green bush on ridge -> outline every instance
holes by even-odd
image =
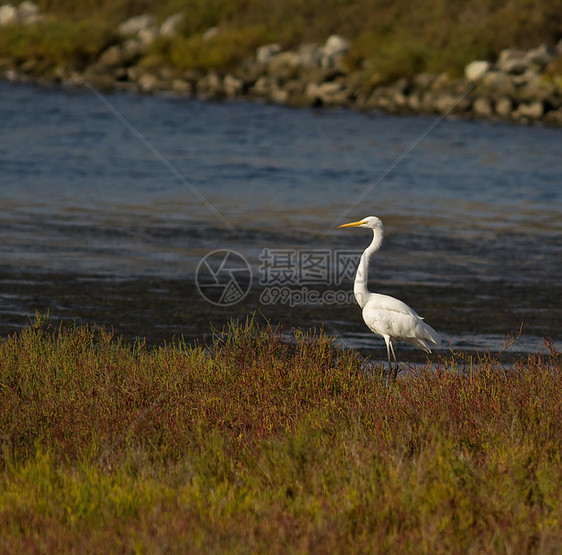
[[[306,42],[322,43],[335,32],[352,40],[347,65],[350,70],[363,69],[373,74],[374,81],[384,81],[421,72],[446,72],[456,77],[467,63],[475,59],[494,59],[502,49],[510,47],[531,48],[545,42],[553,46],[562,36],[562,0],[520,0],[499,4],[490,0],[451,2],[431,2],[427,0],[413,4],[404,0],[389,3],[378,0],[337,0],[332,2],[283,0],[272,3],[264,0],[249,3],[242,0],[169,0],[157,6],[146,0],[131,0],[88,2],[70,2],[66,0],[38,1],[49,22],[33,27],[3,28],[0,38],[0,56],[17,60],[35,58],[44,59],[49,67],[60,62],[77,68],[92,60],[111,42],[118,40],[108,29],[116,30],[119,23],[132,16],[147,12],[156,16],[160,22],[170,15],[181,12],[185,14],[180,36],[156,44],[155,49],[166,54],[162,61],[181,68],[228,69],[254,55],[256,46],[277,40],[287,49]],[[202,36],[210,27],[219,27],[220,33],[211,40],[203,41]]]

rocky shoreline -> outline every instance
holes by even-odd
[[[85,81],[102,90],[126,89],[146,93],[169,91],[179,95],[209,99],[232,98],[247,98],[293,106],[345,107],[362,110],[377,110],[397,114],[436,114],[458,117],[508,121],[524,124],[542,123],[562,127],[562,40],[554,49],[543,45],[527,51],[508,49],[502,51],[496,61],[476,60],[466,66],[463,77],[451,78],[445,74],[420,74],[410,78],[401,78],[391,83],[378,83],[367,70],[349,70],[345,61],[351,42],[338,35],[331,35],[324,44],[303,44],[294,50],[284,50],[279,43],[260,46],[252,59],[248,59],[231,71],[180,69],[150,61],[150,46],[161,37],[173,37],[184,16],[176,13],[159,25],[153,16],[146,14],[128,19],[118,27],[119,42],[106,49],[95,62],[79,72],[72,68],[58,67],[48,72],[37,73],[37,65],[32,59],[18,65],[8,59],[0,59],[0,77],[12,81],[60,83],[69,86],[83,86]],[[33,25],[42,18],[33,2],[25,1],[16,8],[8,4],[0,7],[0,25]],[[220,31],[213,27],[206,32],[209,38]]]

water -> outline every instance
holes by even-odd
[[[336,229],[338,224],[375,214],[385,222],[385,242],[371,267],[371,289],[397,296],[412,305],[455,349],[499,351],[506,334],[525,327],[512,352],[525,353],[542,349],[542,337],[549,336],[560,342],[561,198],[561,130],[469,121],[443,121],[433,128],[434,118],[389,116],[338,110],[307,110],[236,101],[209,103],[164,96],[140,96],[121,92],[100,98],[88,90],[74,91],[0,83],[0,206],[0,333],[6,335],[26,324],[35,310],[49,311],[53,320],[79,319],[103,324],[130,338],[141,336],[156,344],[180,335],[200,340],[231,317],[242,317],[256,310],[274,323],[303,327],[322,325],[343,344],[375,356],[384,355],[384,344],[367,331],[353,302],[310,303],[310,291],[351,291],[351,276],[322,273],[307,276],[306,255],[327,256],[363,250],[371,238],[366,230]],[[245,257],[251,272],[238,268],[233,282],[249,293],[231,306],[207,303],[196,286],[198,264],[213,249],[229,249]],[[287,280],[273,282],[262,259],[266,248],[273,252]],[[264,303],[264,289],[285,285],[284,302]],[[402,358],[417,359],[414,351],[400,343]],[[290,267],[280,256],[290,252],[296,264]]]

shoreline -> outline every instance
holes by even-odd
[[[5,58],[0,59],[0,79],[12,82],[79,87],[91,85],[102,92],[126,90],[147,94],[169,91],[179,96],[212,100],[227,98],[240,98],[296,107],[340,107],[363,111],[375,110],[391,114],[425,115],[510,122],[518,124],[542,124],[562,128],[562,40],[555,48],[543,44],[529,50],[507,49],[501,51],[496,61],[476,60],[466,65],[462,77],[454,78],[444,73],[436,74],[422,73],[409,77],[400,77],[391,82],[378,79],[369,68],[350,69],[346,58],[352,43],[345,37],[333,34],[322,44],[305,43],[294,49],[284,49],[278,42],[257,47],[253,57],[245,59],[229,71],[217,69],[182,69],[165,62],[150,49],[157,39],[176,36],[181,14],[175,14],[158,26],[152,16],[145,14],[130,18],[119,25],[117,32],[118,42],[110,45],[91,63],[78,70],[70,64],[47,68],[42,67],[40,55],[24,61]],[[211,41],[220,31],[213,27],[206,34]]]

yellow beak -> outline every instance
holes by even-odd
[[[363,220],[350,223],[349,223],[338,226],[339,228],[348,227],[356,227],[366,222]]]

